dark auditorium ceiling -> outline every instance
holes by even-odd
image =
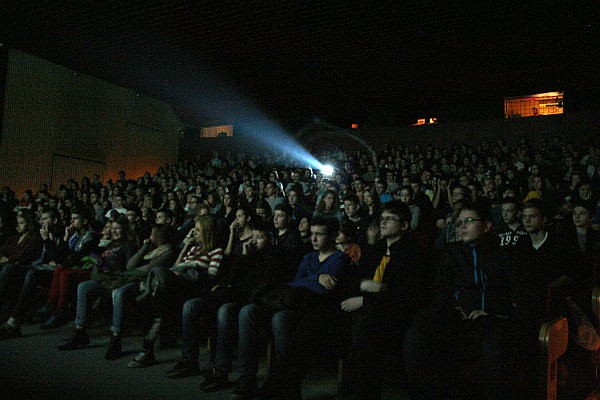
[[[437,116],[440,120],[469,118],[496,112],[501,115],[501,99],[505,96],[564,89],[567,105],[569,93],[586,93],[598,88],[597,65],[600,58],[596,45],[599,38],[597,0],[495,1],[468,0],[360,1],[343,0],[265,1],[221,1],[57,0],[19,1],[5,1],[0,8],[0,42],[79,71],[169,102],[185,122],[196,124],[217,122],[228,115],[235,119],[248,113],[247,108],[240,110],[239,103],[252,104],[272,118],[283,120],[303,120],[319,117],[335,123],[362,122],[376,124],[411,120],[417,117]]]

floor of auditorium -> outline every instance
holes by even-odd
[[[129,369],[126,365],[141,347],[140,332],[130,332],[123,340],[124,357],[114,361],[107,361],[103,359],[109,339],[107,327],[98,325],[89,329],[92,344],[86,349],[64,352],[58,351],[56,347],[69,338],[73,330],[72,324],[52,331],[39,330],[38,325],[27,324],[22,327],[23,337],[0,341],[0,398],[30,400],[60,399],[64,400],[79,399],[143,400],[166,399],[173,400],[194,398],[199,399],[229,399],[231,388],[215,393],[204,393],[198,388],[202,377],[198,376],[177,380],[168,379],[165,374],[181,356],[178,346],[157,350],[157,364],[144,369]],[[304,382],[302,390],[304,399],[323,400],[333,398],[336,392],[337,378],[337,364],[333,362],[329,365],[315,364]],[[560,391],[559,399],[575,399],[600,400],[600,392],[589,378],[576,373],[570,378],[578,378],[577,386],[585,386],[588,390]],[[394,384],[393,374],[385,385],[384,399],[410,399],[400,384]],[[259,385],[266,376],[266,350],[259,374]],[[202,348],[201,353],[202,368],[208,368],[208,352]],[[231,380],[235,381],[237,374],[231,374]]]
[[[204,393],[198,388],[202,377],[198,376],[177,380],[167,378],[166,373],[180,357],[179,347],[157,350],[157,364],[143,369],[128,369],[126,364],[140,348],[141,340],[139,335],[123,338],[124,357],[114,361],[105,361],[103,357],[108,342],[107,327],[90,327],[91,345],[86,349],[60,353],[57,348],[72,332],[72,324],[53,331],[42,331],[35,325],[24,325],[22,329],[23,337],[0,341],[0,399],[61,399],[65,400],[76,399],[146,400],[161,399],[229,399],[231,388],[215,393]],[[337,368],[332,365],[316,367],[312,369],[303,386],[303,399],[326,399],[335,396],[337,380]],[[407,394],[397,385],[385,385],[385,399],[408,399]],[[266,376],[266,360],[262,359],[259,377],[259,384]],[[202,350],[201,357],[207,367],[207,352]],[[232,380],[238,377],[232,373]]]

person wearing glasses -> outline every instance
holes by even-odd
[[[344,375],[338,391],[339,396],[355,395],[355,399],[379,399],[382,394],[382,382],[386,372],[386,352],[397,358],[401,349],[396,352],[390,351],[394,343],[400,343],[404,329],[419,308],[428,303],[430,291],[428,287],[432,274],[428,269],[427,256],[423,247],[412,235],[410,227],[411,213],[407,205],[399,201],[393,201],[384,205],[379,221],[381,238],[375,245],[366,246],[356,276],[347,292],[349,296],[339,303],[338,308],[342,315],[334,319],[330,313],[309,313],[304,316],[293,335],[289,349],[273,368],[263,388],[271,400],[289,398],[290,393],[299,393],[301,383],[312,355],[329,352],[334,343],[338,348],[345,338],[351,339],[351,349],[344,365]]]
[[[465,203],[455,223],[462,242],[448,244],[442,252],[435,284],[433,305],[417,316],[405,335],[403,355],[405,368],[409,376],[411,398],[471,398],[478,396],[487,399],[511,399],[518,398],[516,378],[521,362],[533,358],[530,349],[535,349],[535,322],[541,313],[542,296],[535,289],[536,283],[531,279],[517,279],[529,275],[518,269],[520,264],[515,263],[511,252],[501,249],[496,236],[492,234],[492,213],[487,206],[477,203]]]

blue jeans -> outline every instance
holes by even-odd
[[[217,343],[213,366],[215,369],[226,372],[230,371],[237,344],[238,328],[239,314],[243,304],[241,303],[225,303],[219,309],[217,315]]]
[[[107,288],[97,281],[89,280],[78,285],[77,294],[77,301],[75,325],[85,326],[87,321],[87,315],[88,301],[92,295],[98,297],[104,296],[107,297],[111,295],[111,290]],[[111,331],[116,334],[120,334],[122,325],[124,306],[126,300],[135,294],[135,289],[140,285],[136,281],[122,286],[112,291],[113,313]]]
[[[89,280],[79,284],[77,290],[77,300],[75,324],[79,326],[85,326],[87,321],[88,299],[92,296],[100,297],[101,296],[107,296],[110,294],[110,290],[97,281]]]
[[[112,291],[112,295],[113,311],[111,331],[119,336],[122,330],[122,325],[125,305],[128,300],[132,300],[138,292],[139,288],[139,282],[130,282]]]
[[[198,362],[200,342],[204,332],[206,331],[208,319],[211,315],[211,306],[202,298],[193,298],[185,302],[183,306],[182,317],[182,358]]]
[[[281,357],[288,349],[292,336],[302,315],[293,311],[276,311],[254,304],[248,304],[241,308],[239,315],[239,325],[238,370],[241,376],[256,375],[259,367],[258,354],[260,347],[260,330],[262,326],[267,326],[270,320],[273,337],[276,357]]]
[[[26,273],[15,307],[11,316],[20,322],[24,321],[26,313],[32,302],[35,296],[36,290],[39,285],[51,282],[53,271],[44,269],[35,269],[35,266],[31,266]]]

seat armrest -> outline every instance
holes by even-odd
[[[596,319],[596,324],[597,322],[600,326],[600,285],[596,285],[593,289],[592,294],[592,308],[593,314]]]
[[[558,359],[566,352],[568,341],[568,326],[566,318],[563,317],[542,323],[540,327],[538,338],[538,385],[539,399],[556,400],[557,396]]]

